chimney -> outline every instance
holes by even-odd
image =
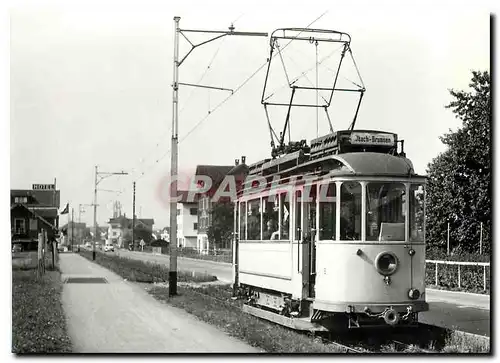
[[[242,164],[245,164],[246,156],[242,156],[241,159]]]
[[[235,159],[235,166],[238,166],[239,164],[239,159]]]

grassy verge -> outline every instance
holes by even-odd
[[[158,282],[164,282],[168,281],[169,269],[165,266],[154,263],[137,260],[104,253],[100,252],[96,252],[96,263],[116,273],[126,279],[130,281],[149,283]],[[180,282],[203,282],[216,281],[217,277],[203,273],[178,271],[176,279]],[[79,254],[92,261],[92,251],[81,251]]]
[[[343,349],[331,344],[326,344],[319,340],[266,321],[240,311],[241,302],[230,301],[231,293],[227,287],[221,286],[205,286],[203,293],[199,293],[195,287],[178,287],[179,295],[173,298],[168,296],[168,289],[156,286],[149,289],[149,293],[159,300],[183,309],[204,321],[213,325],[230,335],[246,342],[251,345],[273,353],[342,353]]]
[[[454,332],[447,338],[446,345],[442,351],[444,353],[491,353],[490,346],[490,339],[485,337],[481,337],[476,335],[459,332]]]
[[[36,259],[18,264],[13,264],[12,277],[12,352],[16,354],[43,353],[71,353],[71,342],[66,330],[66,321],[61,301],[62,282],[59,271],[47,269],[41,280],[36,279]]]

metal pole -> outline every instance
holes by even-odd
[[[481,222],[480,227],[480,254],[482,254],[482,242],[483,226],[483,222]]]
[[[484,268],[483,279],[483,283],[484,291],[486,291],[486,265],[484,265],[483,268]],[[490,277],[491,275],[491,269],[490,271]]]
[[[238,226],[238,204],[235,200],[234,211],[234,221],[233,228],[234,232],[233,245],[233,278],[234,276],[233,283],[233,297],[237,296],[239,281],[238,268],[239,270],[238,261],[238,239],[239,235]]]
[[[136,184],[137,183],[133,182],[133,206],[132,231],[132,250],[135,250],[135,218],[136,220],[135,213],[135,192]]]
[[[93,260],[95,260],[96,256],[95,246],[97,237],[97,217],[96,213],[97,213],[96,209],[97,205],[97,183],[98,167],[96,164],[95,169],[95,180],[94,199],[94,232],[94,236],[92,250],[93,252],[92,257],[93,255]]]
[[[71,225],[72,229],[71,234],[71,251],[73,251],[74,237],[74,209],[72,206],[72,214]]]
[[[435,285],[438,286],[438,264],[436,261],[435,266],[436,264],[435,271]]]
[[[450,225],[448,221],[447,228],[447,253],[449,256],[450,252]]]
[[[174,37],[174,52],[173,75],[173,102],[172,115],[171,164],[171,168],[170,221],[170,254],[169,277],[169,296],[177,295],[177,201],[177,183],[178,143],[178,95],[179,59],[179,25],[180,17],[175,16],[174,19],[175,26]]]

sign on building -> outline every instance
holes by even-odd
[[[32,187],[33,190],[55,190],[55,184],[33,184]]]

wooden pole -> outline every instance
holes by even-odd
[[[42,233],[38,233],[38,245],[37,264],[37,278],[41,278],[42,274],[42,267],[41,263],[42,257]]]

